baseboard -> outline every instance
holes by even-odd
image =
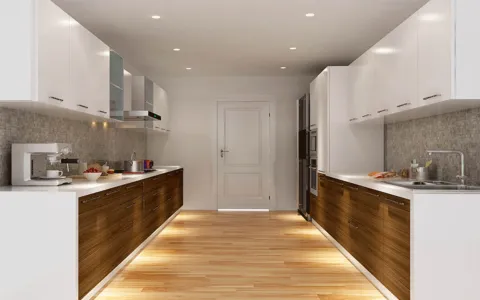
[[[268,212],[271,210],[267,209],[218,209],[219,212]]]
[[[312,223],[329,241],[333,243],[336,248],[360,271],[388,300],[398,300],[398,298],[391,293],[384,285],[359,262],[340,244],[325,230],[314,220],[312,218]]]
[[[87,294],[81,300],[89,300],[96,296],[114,277],[144,249],[163,229],[181,212],[181,208],[180,208],[156,230],[126,258],[113,270],[99,283]]]

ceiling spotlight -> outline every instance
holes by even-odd
[[[286,69],[286,67],[282,66],[284,67],[281,67],[282,70]]]
[[[306,17],[310,17],[308,18],[313,17],[316,15],[313,13],[308,13],[307,12]]]
[[[156,19],[157,20],[161,18],[159,15],[154,15],[153,14],[152,19]]]
[[[192,70],[192,68],[190,67],[186,67],[186,70]]]
[[[174,47],[173,51],[177,52],[181,50],[179,48],[175,48]]]
[[[295,47],[291,47],[288,49],[293,50],[297,50],[297,48]]]

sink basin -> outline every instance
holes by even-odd
[[[425,190],[480,190],[480,186],[476,186],[460,185],[455,183],[440,181],[427,181],[403,180],[391,180],[389,181],[381,181],[384,183],[396,186],[408,188],[412,189]]]

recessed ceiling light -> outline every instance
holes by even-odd
[[[181,50],[178,48],[175,48],[172,50],[177,52]]]
[[[159,15],[154,15],[153,14],[152,19],[156,19],[157,20],[161,18]]]
[[[281,67],[282,70],[286,69],[286,67]]]
[[[288,49],[293,50],[297,50],[297,48],[295,47],[291,47]]]
[[[313,17],[316,15],[313,13],[308,13],[307,12],[306,17]]]
[[[192,68],[190,67],[186,67],[186,70],[192,70]]]

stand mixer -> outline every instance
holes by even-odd
[[[47,144],[12,144],[12,185],[17,186],[57,186],[71,183],[73,179],[64,177],[60,178],[39,178],[46,173],[47,164],[51,165],[62,162],[61,157],[73,152],[70,144],[56,143],[49,143]],[[72,160],[65,160],[71,162]]]

